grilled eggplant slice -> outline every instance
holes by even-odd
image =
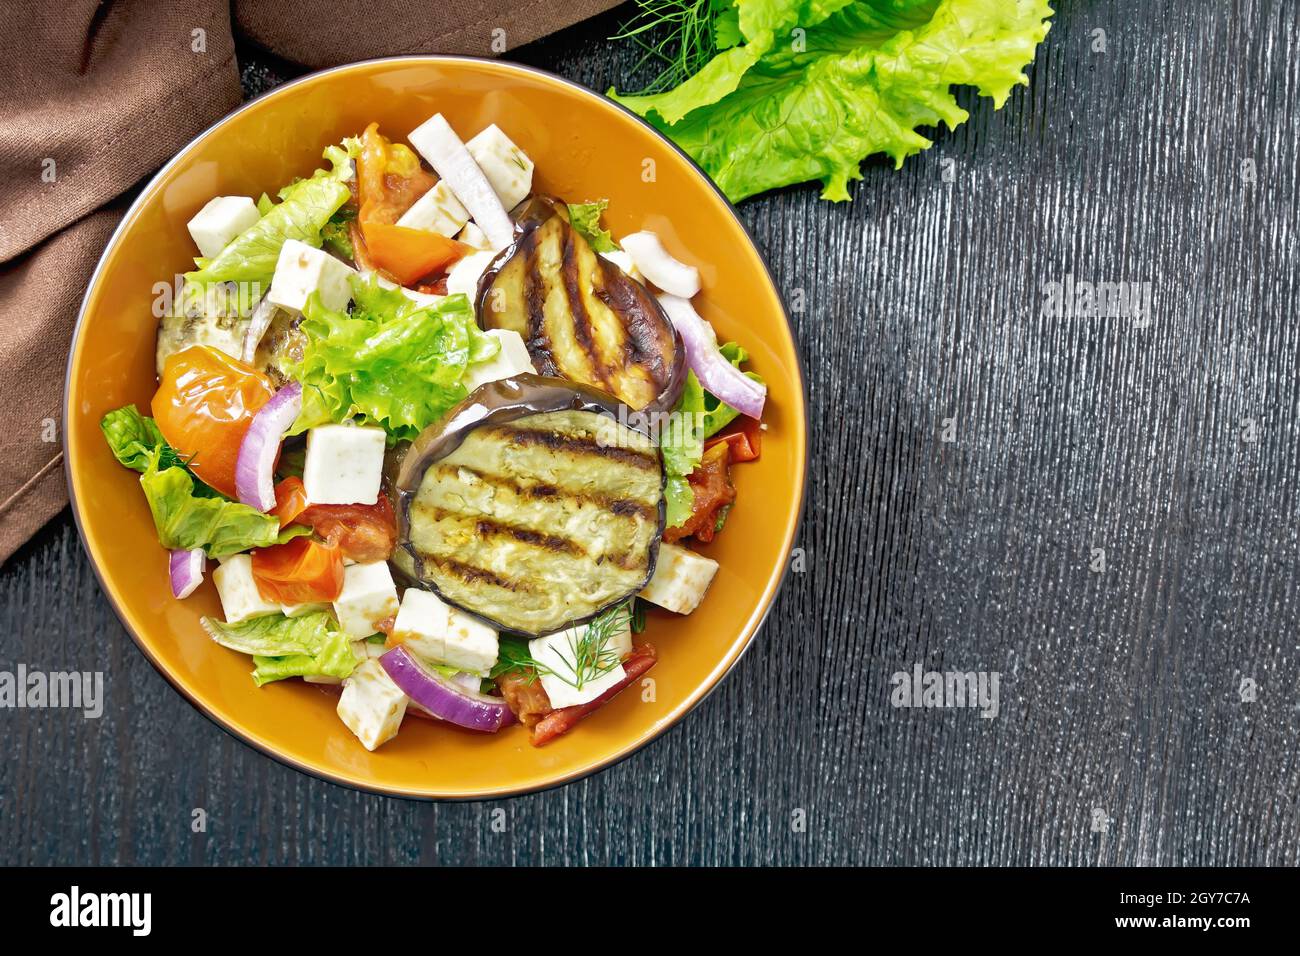
[[[570,224],[564,203],[538,196],[516,210],[516,240],[491,263],[478,284],[477,311],[481,327],[513,330],[523,337],[538,373],[601,388],[635,410],[666,411],[675,405],[685,381],[685,351],[677,331],[649,290],[593,251],[585,239]]]
[[[524,374],[483,385],[415,440],[401,463],[395,485],[399,529],[398,569],[450,602],[505,630],[536,636],[579,624],[637,593],[652,576],[664,523],[663,470],[659,450],[645,430],[630,423],[643,419],[601,392],[553,378]]]

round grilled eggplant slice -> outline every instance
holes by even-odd
[[[418,437],[402,459],[396,481],[399,546],[393,562],[403,573],[454,604],[504,630],[537,636],[579,624],[640,591],[653,574],[664,522],[664,473],[660,454],[641,416],[599,391],[554,378],[523,374],[483,385]]]
[[[516,240],[498,255],[480,279],[476,304],[479,323],[485,329],[508,329],[522,335],[538,373],[593,386],[611,394],[634,410],[667,411],[674,407],[686,380],[685,350],[676,329],[650,291],[592,250],[587,241],[570,225],[565,204],[547,197],[534,197],[516,209]]]

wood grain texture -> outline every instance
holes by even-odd
[[[56,711],[0,711],[6,747],[0,766],[0,861],[13,863],[980,864],[1300,864],[1300,666],[1296,515],[1300,433],[1296,222],[1300,6],[1283,0],[1080,2],[1062,6],[1030,77],[1000,113],[967,95],[972,120],[899,171],[872,160],[851,204],[829,205],[803,186],[744,203],[741,211],[789,300],[808,375],[813,452],[801,574],[793,574],[755,646],[721,688],[676,729],[618,767],[560,790],[499,803],[431,805],[367,796],[304,776],[239,744],[189,707],[139,655],[102,597],[66,514],[0,570],[0,666],[105,671],[109,705],[99,722]],[[1001,714],[891,708],[889,676],[920,661],[927,668],[1001,672]],[[616,12],[519,51],[515,57],[601,89],[626,78],[631,52],[606,40],[621,18]],[[1153,322],[1043,316],[1044,284],[1066,278],[1153,283]],[[286,72],[253,54],[244,77],[253,90]],[[207,833],[190,832],[194,807],[210,814]],[[1242,677],[1257,681],[1257,701],[1240,701]],[[1108,833],[1091,831],[1094,807],[1110,818]],[[1094,548],[1105,549],[1106,571],[1090,571]],[[505,810],[506,832],[492,830],[493,809]]]

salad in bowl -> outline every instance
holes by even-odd
[[[707,293],[695,264],[677,260],[648,228],[616,238],[603,226],[601,197],[548,195],[534,190],[534,163],[501,126],[457,131],[438,113],[399,139],[375,123],[323,151],[323,167],[268,196],[215,196],[188,220],[196,267],[161,295],[156,355],[157,388],[147,410],[127,405],[105,414],[100,426],[117,461],[136,472],[168,562],[174,599],[185,600],[210,578],[222,607],[202,628],[227,653],[247,655],[254,685],[300,679],[337,695],[337,715],[367,751],[382,747],[413,716],[485,734],[522,733],[540,747],[573,730],[670,654],[643,639],[646,605],[687,616],[705,600],[719,564],[692,549],[720,534],[737,499],[730,469],[760,456],[766,388],[740,342],[721,342],[692,302]]]

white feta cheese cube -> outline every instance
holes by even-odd
[[[238,554],[222,560],[219,567],[215,569],[212,576],[220,598],[226,623],[234,624],[256,617],[280,613],[281,607],[279,603],[266,600],[260,594],[253,576],[251,556],[247,554]]]
[[[489,626],[460,610],[448,607],[448,622],[444,637],[444,648],[440,662],[485,677],[496,662],[498,655],[498,633]]]
[[[341,630],[355,638],[364,638],[378,631],[377,624],[396,614],[400,608],[397,593],[387,562],[377,561],[365,564],[355,564],[344,568],[344,580],[340,595],[333,603]]]
[[[467,368],[463,381],[467,389],[472,392],[479,386],[488,382],[500,380],[524,372],[535,373],[535,369],[523,340],[519,333],[511,330],[491,329],[486,334],[498,340],[501,349],[489,360],[472,365]]]
[[[490,240],[479,226],[471,221],[467,223],[457,236],[457,240],[478,250],[491,250],[492,246]]]
[[[454,236],[469,222],[469,214],[452,192],[444,180],[440,180],[436,185],[417,200],[397,221],[398,226],[434,232],[449,238]]]
[[[259,221],[260,216],[255,203],[251,198],[243,196],[224,196],[212,198],[188,223],[188,229],[202,256],[208,259],[217,256],[231,240]]]
[[[470,253],[456,262],[448,273],[446,283],[448,295],[462,293],[469,296],[471,304],[475,302],[480,277],[495,257],[495,253],[488,251]]]
[[[526,197],[531,192],[534,163],[501,129],[494,124],[487,127],[472,138],[465,145],[493,188],[504,207],[509,211]]]
[[[604,258],[617,266],[627,276],[639,282],[643,280],[643,276],[630,255],[622,249],[598,253]]]
[[[380,493],[386,438],[382,428],[332,424],[309,429],[303,475],[304,493],[311,504],[375,504]]]
[[[392,680],[377,659],[369,659],[357,667],[345,682],[337,707],[337,713],[344,723],[357,737],[366,749],[372,751],[395,736],[398,732],[406,710],[408,699]]]
[[[292,311],[301,312],[311,294],[317,291],[323,306],[336,311],[345,310],[352,294],[350,280],[357,272],[323,250],[316,249],[298,240],[290,239],[282,246],[270,288],[266,295],[267,300],[276,306]]]
[[[553,707],[560,708],[589,703],[623,680],[627,675],[620,663],[596,676],[584,672],[581,682],[571,666],[576,661],[578,644],[586,629],[585,625],[530,640],[529,644],[531,656],[546,669],[539,679]]]
[[[689,614],[700,604],[718,569],[718,563],[712,559],[693,553],[682,547],[664,542],[660,544],[655,572],[651,580],[641,592],[639,596],[659,606],[680,614]]]
[[[404,593],[389,643],[393,645],[402,645],[418,657],[431,661],[442,661],[445,651],[447,633],[450,621],[450,609],[434,593],[410,586]]]
[[[290,604],[280,604],[281,613],[290,618],[295,618],[326,610],[330,607],[328,603],[324,603],[310,602],[312,603]]]

